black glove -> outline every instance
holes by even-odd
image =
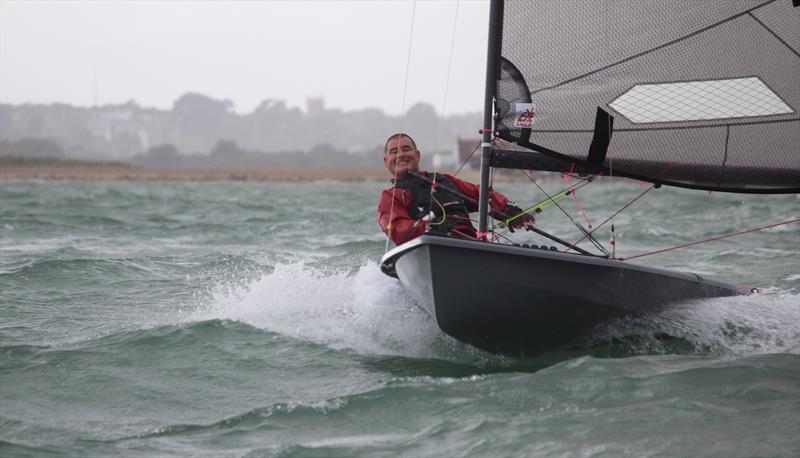
[[[534,216],[529,213],[523,213],[523,210],[515,205],[511,204],[507,206],[505,213],[509,216],[510,221],[508,225],[510,232],[514,232],[515,229],[525,228],[527,230],[532,230],[535,220]]]

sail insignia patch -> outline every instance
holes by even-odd
[[[535,107],[533,103],[515,103],[515,119],[513,127],[518,128],[531,128],[535,117]]]

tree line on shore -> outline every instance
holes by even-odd
[[[341,150],[337,150],[326,144],[316,146],[307,151],[290,151],[270,154],[243,149],[236,142],[223,140],[217,143],[208,154],[183,154],[172,144],[158,145],[141,154],[114,163],[125,164],[157,169],[218,169],[241,168],[296,168],[309,167],[321,169],[348,169],[352,168],[367,169],[383,167],[382,152],[376,151],[372,154],[352,154]],[[3,164],[32,165],[52,165],[68,162],[99,162],[95,159],[71,159],[54,141],[29,138],[24,138],[13,142],[0,141],[0,158]],[[423,166],[431,166],[431,156],[425,155],[422,161]]]
[[[108,105],[86,108],[61,104],[45,105],[18,105],[0,104],[0,155],[7,157],[45,157],[125,162],[148,167],[294,167],[313,166],[325,168],[381,167],[381,146],[388,135],[401,129],[414,135],[428,160],[434,152],[453,152],[458,138],[476,138],[481,115],[474,113],[440,117],[431,105],[422,103],[412,106],[402,117],[388,115],[377,109],[346,111],[325,108],[323,99],[310,99],[305,110],[287,106],[284,101],[270,99],[263,102],[251,113],[239,114],[233,111],[233,104],[227,100],[218,100],[198,93],[187,93],[178,98],[170,110],[145,109],[132,101],[121,105]]]

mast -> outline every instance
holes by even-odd
[[[489,198],[489,166],[491,150],[491,144],[494,127],[494,102],[496,91],[502,40],[502,25],[504,4],[502,0],[491,0],[490,9],[487,58],[485,92],[484,119],[482,133],[482,147],[479,202],[479,238],[487,239]]]

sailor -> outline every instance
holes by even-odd
[[[378,222],[383,232],[389,235],[394,243],[399,245],[424,234],[438,235],[466,239],[478,239],[477,232],[471,221],[468,213],[478,211],[477,204],[462,198],[459,194],[477,200],[479,196],[479,186],[446,174],[424,172],[419,170],[421,154],[412,138],[406,133],[395,133],[387,139],[384,150],[384,163],[392,177],[392,186],[382,192],[377,208]],[[490,195],[491,208],[512,217],[509,227],[513,229],[533,227],[534,219],[530,214],[519,215],[524,212],[501,193],[492,191]],[[449,192],[442,188],[447,188],[456,192]],[[502,217],[494,215],[498,220]]]

